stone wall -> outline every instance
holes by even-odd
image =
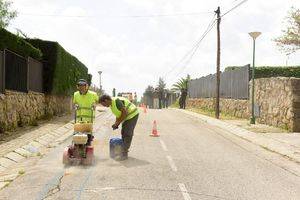
[[[237,117],[242,118],[249,118],[249,105],[248,100],[242,100],[226,99],[222,99],[224,98],[220,99],[220,108],[221,112]],[[187,107],[190,108],[200,108],[204,109],[215,110],[215,100],[212,98],[199,98],[195,99],[189,99],[187,102]]]
[[[67,112],[71,112],[72,108],[72,101],[70,97],[62,96],[55,96],[47,95],[46,97],[45,95],[45,99],[46,111],[45,109],[46,114],[51,116],[54,115],[59,115],[63,114]]]
[[[300,117],[300,105],[299,101],[300,91],[300,78],[295,78],[278,77],[274,78],[263,78],[255,80],[255,101],[260,107],[261,113],[259,118],[257,118],[258,122],[287,129],[294,131],[300,131],[300,127],[299,123]]]
[[[293,107],[294,119],[293,130],[296,131],[300,132],[300,79],[294,79],[291,81],[293,96],[293,101],[292,99]]]
[[[31,92],[27,93],[16,92],[7,90],[4,94],[0,94],[0,132],[7,130],[12,130],[18,127],[26,125],[35,125],[37,120],[46,117],[50,117],[54,115],[58,115],[70,111],[70,107],[71,103],[70,97],[46,96],[44,94]]]
[[[258,122],[270,125],[287,129],[291,131],[300,132],[300,78],[275,77],[273,78],[268,78],[256,79],[255,84],[255,103],[260,106],[260,117],[256,118]],[[251,114],[251,101],[245,100],[224,99],[220,99],[220,106],[221,112],[227,113],[237,117],[244,118],[250,118]],[[198,99],[189,99],[187,105],[189,107],[195,107],[207,109],[215,109],[214,104],[214,98],[200,98]],[[250,94],[250,100],[252,95]],[[251,89],[251,82],[250,87]]]

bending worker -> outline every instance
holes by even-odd
[[[76,110],[76,117],[77,117],[76,121],[78,121],[92,123],[94,118],[94,112],[96,104],[97,103],[99,99],[98,95],[94,92],[89,90],[89,86],[87,81],[84,79],[80,79],[77,83],[77,87],[78,91],[74,93],[73,100],[74,105]],[[92,142],[93,137],[91,134],[88,134],[88,145],[91,145],[91,140]]]
[[[100,104],[101,104],[106,107],[110,107],[110,108],[112,112],[116,117],[115,123],[111,126],[114,130],[118,128],[121,123],[122,123],[122,128],[121,132],[123,143],[123,151],[120,160],[124,160],[128,159],[128,152],[130,147],[134,132],[134,130],[138,120],[139,112],[136,106],[127,99],[123,97],[114,97],[112,98],[108,95],[104,95],[100,97]]]

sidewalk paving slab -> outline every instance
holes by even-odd
[[[61,132],[57,129],[53,130],[50,132],[58,136],[60,136],[65,132]]]
[[[7,186],[10,182],[0,182],[0,190]]]
[[[25,145],[21,147],[32,154],[35,154],[39,152],[39,149],[34,146],[27,144],[29,145]]]
[[[0,173],[5,171],[7,169],[4,167],[0,166]]]
[[[57,137],[55,136],[54,136],[49,133],[47,134],[46,135],[41,137],[41,139],[45,140],[46,141],[52,141]]]
[[[40,148],[46,145],[42,145],[42,144],[35,141],[33,141],[29,143],[29,145],[33,146],[39,149]]]
[[[9,182],[14,180],[19,176],[21,175],[18,174],[10,174],[8,175],[0,176],[0,182]]]
[[[59,128],[56,130],[60,133],[64,133],[68,131],[69,129],[63,126]]]
[[[21,155],[21,156],[28,157],[32,155],[33,154],[28,151],[22,148],[19,148],[13,151],[15,152]]]
[[[68,129],[69,129],[73,128],[73,124],[69,123],[63,126],[66,127]]]
[[[46,141],[40,138],[38,138],[34,140],[34,142],[38,142],[40,144],[44,146],[46,146],[49,142]]]
[[[15,164],[16,164],[16,162],[11,160],[7,158],[1,157],[0,160],[0,165],[5,168],[7,168]]]
[[[19,162],[24,159],[26,158],[22,156],[21,155],[14,152],[11,152],[7,154],[3,157],[10,158],[8,159],[12,160],[16,162]]]

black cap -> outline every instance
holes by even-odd
[[[87,85],[89,83],[84,79],[79,79],[77,83],[77,85]]]

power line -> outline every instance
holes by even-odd
[[[222,17],[226,15],[240,6],[248,1],[249,0],[244,0],[242,1],[232,8],[226,12],[222,15],[220,16]]]
[[[207,29],[205,33],[204,31],[203,37],[201,37],[201,38],[197,43],[196,47],[195,47],[190,51],[189,52],[184,58],[185,58],[191,51],[192,53],[189,58],[186,62],[183,68],[176,76],[178,76],[188,65],[191,61],[197,50],[200,45],[201,42],[214,26],[216,24],[216,20],[212,20],[213,24],[210,24]],[[226,12],[220,17],[222,17],[226,15],[234,10],[240,6],[248,1],[249,0],[244,0],[242,1],[236,5]],[[235,0],[234,2],[238,1],[239,0]]]
[[[177,77],[180,73],[184,71],[190,63],[195,54],[200,46],[200,44],[206,36],[214,27],[216,23],[216,21],[214,21],[214,22],[209,29],[206,29],[208,30],[204,33],[202,37],[199,41],[197,45],[194,49],[188,60],[186,61],[182,68],[176,76]]]
[[[208,25],[207,28],[204,32],[192,47],[179,61],[179,62],[176,63],[164,76],[164,78],[166,78],[168,74],[172,73],[180,63],[182,63],[191,53],[194,54],[194,50],[198,48],[201,42],[204,38],[206,36],[207,32],[211,30],[211,26],[214,26],[216,20],[215,19],[215,14],[214,14],[212,19]]]
[[[93,18],[97,17],[114,18],[143,18],[162,17],[167,17],[186,16],[194,16],[206,14],[210,14],[213,12],[194,12],[192,13],[177,13],[163,14],[159,14],[141,15],[101,15],[67,15],[49,14],[41,14],[23,13],[19,13],[19,15],[28,16],[51,17],[56,17],[75,18]]]

